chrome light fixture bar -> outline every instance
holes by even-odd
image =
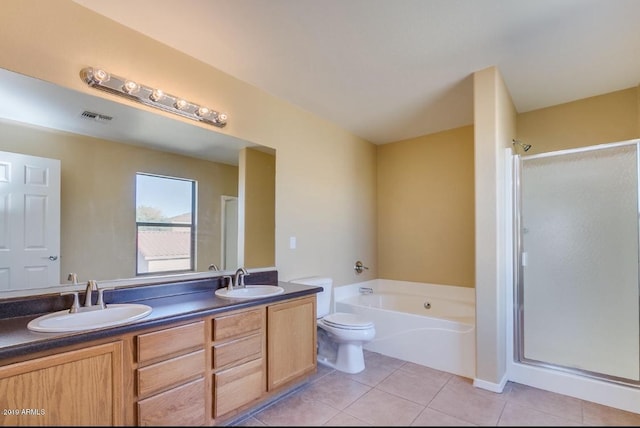
[[[227,124],[227,115],[164,92],[159,89],[146,86],[125,78],[111,74],[101,69],[88,67],[81,70],[80,76],[89,86],[156,108],[194,120],[222,128]]]

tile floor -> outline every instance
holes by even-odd
[[[366,369],[359,374],[347,374],[319,365],[317,374],[304,386],[239,422],[238,426],[475,426],[640,426],[640,414],[628,412],[511,382],[507,384],[503,393],[499,394],[474,387],[469,379],[365,350]]]

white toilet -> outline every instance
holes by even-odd
[[[335,312],[331,314],[332,278],[314,276],[289,281],[293,283],[323,287],[323,291],[317,294],[317,339],[318,343],[317,358],[319,363],[346,373],[358,373],[365,369],[363,350],[363,344],[373,339],[375,335],[375,327],[373,322],[356,314]]]

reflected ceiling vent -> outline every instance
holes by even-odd
[[[93,120],[97,122],[108,122],[112,120],[113,118],[112,116],[104,115],[102,114],[89,111],[84,111],[81,115],[82,118],[89,120]]]

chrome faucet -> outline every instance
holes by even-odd
[[[245,276],[249,274],[245,268],[241,267],[236,270],[235,274],[234,287],[245,287],[244,278]]]
[[[106,289],[99,289],[96,280],[88,280],[85,291],[85,297],[83,306],[80,306],[79,302],[78,291],[63,292],[61,295],[73,295],[73,302],[69,312],[73,313],[97,310],[106,308],[106,304],[104,302],[103,293]],[[92,293],[94,290],[98,291],[98,300],[96,305],[92,305]],[[109,288],[110,291],[113,288]]]

